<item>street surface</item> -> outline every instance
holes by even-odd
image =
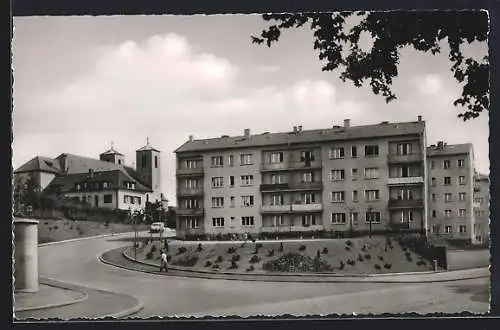
[[[103,264],[98,260],[98,256],[106,251],[132,244],[117,240],[117,236],[50,245],[39,248],[40,276],[47,277],[74,284],[129,295],[139,299],[145,307],[133,317],[171,316],[238,315],[236,316],[290,314],[297,315],[389,313],[404,313],[408,312],[427,313],[439,312],[454,313],[465,311],[476,313],[485,313],[489,310],[488,296],[489,278],[440,283],[286,283],[236,281],[189,278],[157,275],[126,270]],[[75,304],[65,308],[74,309],[84,317],[93,315],[92,311],[85,309],[97,306]]]

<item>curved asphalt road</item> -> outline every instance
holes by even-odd
[[[476,293],[488,287],[488,278],[445,283],[399,284],[353,283],[286,283],[252,282],[201,279],[157,275],[126,270],[103,264],[97,258],[102,253],[131,243],[118,240],[116,236],[43,246],[39,248],[40,276],[52,278],[73,284],[135,296],[143,303],[144,307],[135,317],[170,316],[239,315],[237,316],[290,314],[298,315],[357,314],[404,313],[408,312],[427,313],[437,312],[454,313],[465,311],[476,313],[486,313],[489,308],[488,300]],[[83,305],[75,304],[72,308],[81,308],[81,317],[92,315],[92,311],[84,310]]]

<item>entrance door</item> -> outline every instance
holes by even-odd
[[[94,198],[95,203],[95,207],[98,207],[99,206],[98,202],[99,200],[98,195],[95,195]]]

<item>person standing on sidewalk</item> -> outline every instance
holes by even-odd
[[[168,273],[167,259],[167,255],[164,249],[161,254],[160,267],[160,271],[161,273],[164,268],[166,273],[167,271]]]

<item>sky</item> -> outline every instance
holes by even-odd
[[[136,16],[14,17],[14,35],[12,43],[14,79],[13,104],[13,166],[14,170],[37,155],[55,157],[64,152],[97,158],[112,145],[125,156],[126,165],[135,166],[135,150],[145,145],[148,137],[151,145],[161,151],[162,189],[171,205],[175,205],[175,149],[188,140],[189,134],[198,139],[230,135],[242,135],[246,127],[253,133],[290,131],[294,125],[302,125],[304,130],[342,125],[344,118],[351,118],[351,125],[375,124],[384,121],[415,121],[420,114],[426,122],[428,143],[473,143],[477,168],[481,173],[489,174],[488,142],[489,130],[487,113],[465,123],[456,115],[462,110],[451,103],[461,94],[461,87],[452,76],[445,46],[443,53],[435,56],[406,49],[402,52],[398,76],[392,87],[399,99],[387,104],[382,96],[373,95],[369,87],[356,88],[349,82],[343,83],[334,72],[322,72],[317,52],[313,49],[312,32],[307,28],[285,31],[280,42],[271,48],[252,44],[250,36],[259,34],[267,25],[259,15],[195,15],[191,16]],[[478,58],[487,54],[487,44],[476,43],[464,50]]]

